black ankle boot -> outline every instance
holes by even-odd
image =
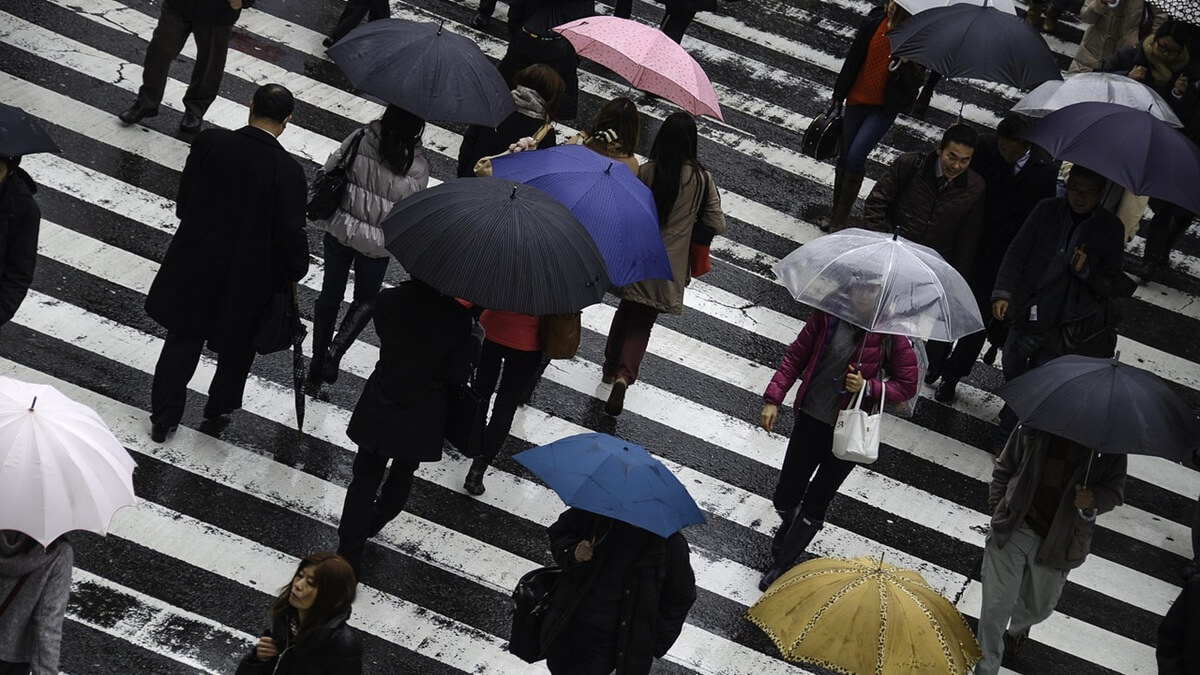
[[[312,354],[306,379],[306,383],[310,389],[319,387],[322,381],[322,372],[336,323],[338,308],[338,304],[326,305],[318,301],[314,306],[313,325]]]
[[[335,383],[338,377],[341,359],[369,322],[372,316],[375,302],[371,301],[361,302],[355,301],[351,305],[341,323],[336,334],[330,342],[321,371],[321,379],[326,383]]]
[[[479,457],[474,459],[468,472],[464,482],[464,489],[473,496],[480,496],[487,490],[483,484],[483,479],[490,462],[485,458]]]
[[[782,521],[772,539],[771,553],[773,558],[777,557],[787,533],[799,512],[799,507],[787,510],[775,509]]]

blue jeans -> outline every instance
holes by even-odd
[[[851,174],[864,176],[868,154],[876,146],[893,123],[896,116],[894,113],[885,113],[883,106],[865,105],[846,105],[844,109],[842,130],[837,167]]]
[[[354,301],[359,302],[373,301],[379,293],[386,273],[390,257],[374,258],[363,255],[352,248],[341,244],[333,235],[326,233],[323,240],[324,250],[324,274],[318,302],[336,308],[344,296],[351,266],[355,270]]]

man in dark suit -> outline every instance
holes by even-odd
[[[182,174],[177,200],[178,227],[147,297],[146,312],[168,331],[155,371],[152,392],[152,439],[162,443],[182,418],[187,388],[205,344],[219,355],[203,416],[214,420],[241,407],[245,382],[254,358],[253,336],[274,292],[304,277],[308,268],[308,247],[305,232],[306,181],[301,167],[276,140],[290,119],[295,101],[288,90],[277,84],[266,84],[256,91],[250,108],[248,125],[238,130],[211,129],[196,136]]]
[[[132,106],[118,116],[124,124],[134,124],[145,118],[157,115],[172,61],[180,54],[190,34],[195,37],[196,55],[190,83],[183,100],[185,110],[180,126],[181,132],[194,133],[200,130],[204,114],[217,96],[224,68],[233,25],[240,15],[240,10],[251,6],[255,0],[165,0],[145,56],[142,85]]]

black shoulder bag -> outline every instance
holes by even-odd
[[[357,153],[358,147],[365,132],[365,128],[360,128],[345,152],[334,167],[327,172],[319,171],[309,190],[306,215],[309,220],[322,220],[331,217],[341,204],[348,184],[347,170]]]

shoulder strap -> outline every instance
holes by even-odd
[[[366,132],[366,127],[360,127],[347,149],[340,159],[339,165],[344,168],[348,166],[355,156],[362,139]]]

